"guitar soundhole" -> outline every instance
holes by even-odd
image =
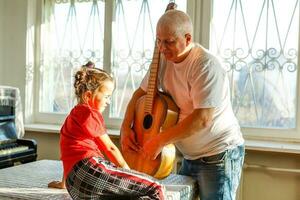
[[[153,118],[152,117],[150,114],[147,114],[144,118],[143,125],[145,129],[149,129],[152,125]]]

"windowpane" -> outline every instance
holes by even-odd
[[[242,127],[271,128],[277,128],[286,129],[295,128],[296,116],[296,104],[297,68],[299,17],[299,2],[296,0],[290,0],[288,3],[284,0],[253,0],[249,1],[245,0],[240,1],[234,0],[213,0],[213,19],[211,25],[211,29],[210,46],[212,51],[218,54],[223,61],[230,78],[231,90],[231,96],[234,110]]]
[[[116,89],[113,95],[112,105],[110,111],[110,117],[117,118],[122,118],[126,109],[128,103],[134,90],[138,88],[140,83],[150,64],[152,57],[156,34],[156,24],[159,18],[164,12],[170,0],[152,1],[154,0],[136,0],[132,1],[124,0],[115,0],[115,18],[113,22],[113,29],[112,72],[116,80]],[[186,1],[176,1],[177,9],[185,11],[186,9]]]
[[[73,76],[78,67],[90,60],[96,63],[96,66],[103,67],[103,39],[104,35],[103,31],[104,27],[104,1],[83,1],[79,0],[75,1],[62,1],[46,0],[44,10],[44,22],[42,25],[42,32],[41,37],[42,45],[40,87],[40,112],[66,113],[73,107],[75,99],[73,95]]]
[[[101,0],[46,0],[44,8],[44,22],[42,25],[41,39],[42,43],[40,67],[39,112],[62,113],[67,113],[73,107],[75,99],[73,95],[73,76],[78,67],[89,60],[94,61],[98,67],[103,67],[103,53],[105,48],[103,40],[104,36],[104,28],[111,28],[108,26],[104,27],[105,5],[105,1]],[[123,117],[128,102],[133,92],[139,85],[151,62],[154,45],[155,35],[155,28],[157,20],[164,12],[170,0],[154,1],[146,0],[115,0],[114,5],[114,14],[112,24],[112,46],[111,70],[116,81],[116,87],[110,108],[109,117],[119,119]],[[178,9],[186,11],[186,1],[178,1]]]

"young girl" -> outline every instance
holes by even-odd
[[[126,162],[118,149],[111,140],[108,135],[105,126],[102,114],[101,114],[110,102],[110,98],[114,89],[114,82],[112,77],[103,70],[95,68],[93,63],[90,62],[85,65],[76,73],[75,78],[74,86],[78,104],[73,108],[62,126],[60,140],[61,158],[63,165],[64,173],[62,181],[53,181],[47,186],[58,188],[66,188],[73,199],[115,199],[117,198],[124,199],[128,198],[133,199],[164,199],[163,187],[146,175],[130,170]],[[103,152],[108,160],[102,154]]]

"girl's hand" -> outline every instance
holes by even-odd
[[[65,188],[65,183],[61,181],[53,181],[49,183],[48,182],[48,187],[51,188],[65,189],[66,187]]]

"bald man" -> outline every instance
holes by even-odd
[[[184,157],[179,173],[190,176],[198,182],[199,190],[199,196],[201,200],[234,200],[236,195],[236,191],[239,184],[242,167],[244,159],[244,140],[237,120],[233,112],[230,100],[230,89],[227,74],[223,68],[219,60],[207,50],[199,44],[193,42],[193,26],[190,17],[182,11],[175,10],[171,10],[162,15],[157,24],[156,31],[156,40],[159,50],[162,55],[162,60],[160,63],[159,88],[170,95],[180,110],[178,123],[174,126],[165,130],[148,141],[141,148],[135,141],[132,126],[136,101],[146,93],[149,71],[145,76],[140,86],[134,93],[128,105],[121,129],[121,143],[123,151],[142,151],[148,158],[155,159],[165,145],[174,143]]]

